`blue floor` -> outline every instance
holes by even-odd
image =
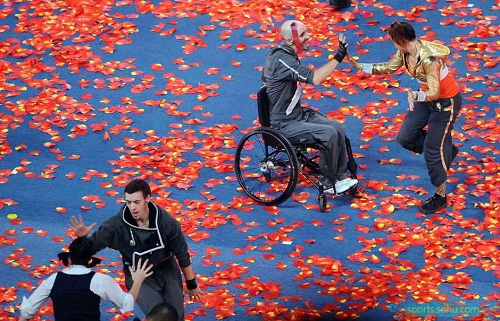
[[[0,13],[0,254],[0,320],[17,320],[19,303],[55,268],[56,255],[72,240],[68,228],[70,215],[82,214],[87,222],[101,222],[118,210],[125,182],[134,177],[146,177],[153,187],[153,199],[182,223],[193,255],[193,265],[204,293],[201,303],[186,302],[187,320],[330,320],[337,319],[378,320],[499,320],[499,164],[499,57],[498,1],[411,1],[358,1],[343,11],[332,11],[326,1],[105,1],[2,1]],[[313,46],[301,62],[319,68],[337,48],[336,35],[346,33],[351,53],[364,62],[386,61],[396,51],[383,29],[397,19],[412,22],[420,38],[441,41],[452,50],[450,65],[462,89],[464,105],[452,136],[460,149],[448,179],[449,209],[427,216],[419,213],[418,205],[433,192],[422,157],[406,151],[394,140],[406,109],[406,88],[417,88],[416,81],[403,74],[367,77],[356,72],[346,63],[321,85],[306,87],[304,103],[345,122],[359,168],[359,193],[355,197],[347,195],[329,199],[326,213],[317,210],[317,190],[303,183],[297,187],[293,196],[278,207],[264,207],[251,201],[240,189],[232,167],[237,144],[246,132],[256,126],[255,94],[261,85],[260,72],[269,47],[279,43],[277,29],[283,20],[296,17],[308,26]],[[106,249],[100,270],[120,280],[120,261],[118,253]],[[102,302],[103,320],[124,320],[108,302]],[[33,320],[53,320],[48,302]],[[144,317],[137,306],[135,315]]]

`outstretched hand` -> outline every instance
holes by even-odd
[[[339,37],[339,45],[338,50],[334,57],[340,64],[347,54],[347,49],[348,45],[346,42],[346,37],[344,34],[340,34]]]
[[[134,283],[138,282],[142,283],[146,278],[153,274],[152,267],[153,269],[153,265],[149,263],[148,259],[146,259],[143,264],[142,262],[142,258],[139,258],[135,272],[131,266],[129,266],[129,269]]]
[[[346,41],[346,36],[344,34],[340,34],[339,37],[339,46],[338,50],[343,52],[344,54],[347,50],[347,47],[348,45]]]
[[[356,68],[357,67],[357,63],[356,61],[347,50],[345,58],[348,60],[346,60],[352,67]]]
[[[87,236],[90,232],[96,225],[98,223],[93,223],[89,226],[85,226],[82,215],[81,214],[77,217],[73,216],[70,218],[70,222],[69,226],[78,237],[80,237]]]

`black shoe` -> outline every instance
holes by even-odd
[[[441,209],[443,209],[447,207],[447,200],[446,196],[441,196],[437,194],[434,194],[431,198],[427,199],[423,205],[419,208],[422,213],[427,214],[433,213]]]

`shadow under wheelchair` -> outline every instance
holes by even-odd
[[[317,200],[320,210],[324,212],[327,208],[327,197],[324,191],[324,186],[319,183],[319,152],[323,147],[319,144],[294,144],[278,131],[269,127],[269,104],[264,86],[257,94],[258,102],[260,127],[256,128],[245,134],[238,145],[235,156],[235,173],[242,190],[252,199],[261,204],[269,206],[281,204],[291,196],[299,183],[301,187],[309,183],[318,190]],[[347,165],[352,177],[357,178],[357,165],[354,159],[349,139],[346,137],[346,144],[348,161]],[[357,185],[342,194],[357,194]],[[299,182],[299,178],[305,178],[307,183]]]

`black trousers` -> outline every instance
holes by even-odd
[[[428,172],[432,185],[437,187],[446,181],[447,177],[447,173],[452,161],[452,140],[451,133],[457,116],[462,106],[462,97],[460,93],[452,98],[442,99],[431,102],[414,102],[414,111],[408,111],[397,137],[397,141],[405,148],[416,153],[423,153]]]

